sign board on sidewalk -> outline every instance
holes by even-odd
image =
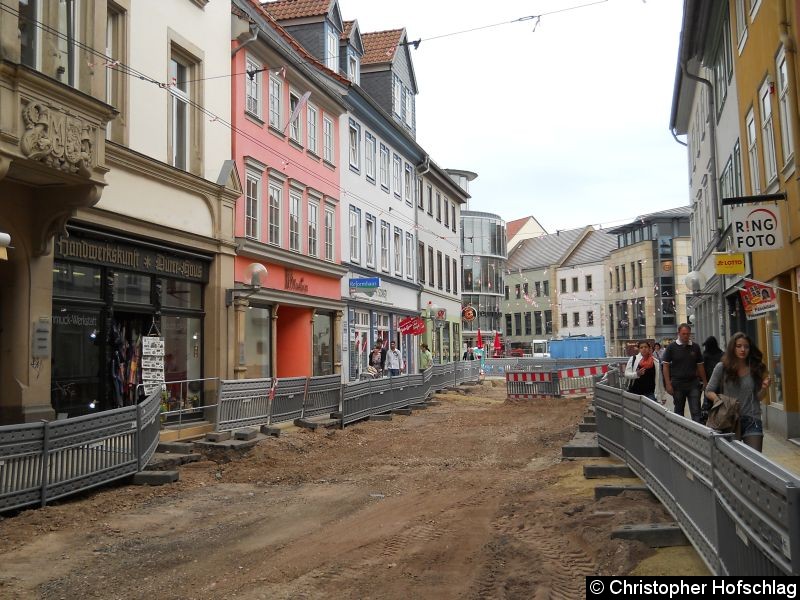
[[[784,244],[777,206],[739,206],[733,208],[731,212],[731,222],[733,234],[733,245],[742,252],[782,249]]]

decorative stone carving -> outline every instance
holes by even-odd
[[[21,152],[30,159],[40,161],[56,169],[89,177],[94,158],[93,140],[96,128],[73,116],[38,101],[23,99],[22,115],[25,131],[20,140]]]

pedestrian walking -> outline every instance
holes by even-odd
[[[384,370],[386,351],[382,348],[382,344],[380,340],[377,340],[369,356],[369,366],[376,370],[375,376],[382,376]]]
[[[420,355],[419,366],[420,372],[423,372],[429,368],[432,364],[433,359],[431,351],[426,343],[422,343],[420,346]]]
[[[638,354],[629,358],[624,374],[625,378],[633,381],[627,391],[650,398],[663,404],[666,399],[660,361],[653,356],[649,341],[640,341]]]
[[[722,359],[723,351],[720,347],[715,336],[710,336],[703,342],[703,359],[705,372],[709,378],[716,365]],[[701,407],[701,423],[705,424],[707,420],[709,412],[712,402],[705,393]]]
[[[770,381],[766,366],[763,361],[763,354],[746,334],[740,332],[734,334],[729,341],[721,361],[715,366],[706,390],[706,395],[715,403],[721,394],[735,398],[739,404],[739,425],[736,437],[759,452],[763,449],[763,424],[761,418],[761,400],[769,387]]]
[[[385,366],[389,376],[396,376],[400,375],[402,360],[402,356],[399,350],[397,349],[395,341],[390,341],[390,348],[385,357]]]
[[[667,347],[663,355],[663,373],[666,390],[674,398],[675,413],[684,416],[684,411],[687,399],[692,420],[700,422],[701,415],[700,398],[701,392],[706,386],[707,378],[703,364],[703,357],[699,346],[691,340],[691,325],[684,323],[678,327],[678,338]]]

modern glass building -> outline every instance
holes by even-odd
[[[496,332],[502,333],[502,304],[505,289],[504,278],[507,256],[507,240],[505,223],[501,217],[491,213],[472,211],[461,211],[462,288],[462,329],[463,341],[471,347],[476,345],[477,334],[480,329],[484,347],[491,347]]]

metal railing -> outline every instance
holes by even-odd
[[[0,427],[0,511],[11,510],[34,504],[44,506],[50,501],[83,491],[137,473],[150,460],[158,444],[159,412],[161,392],[159,388],[137,405],[63,420]]]
[[[565,397],[593,393],[595,382],[598,378],[615,369],[615,365],[601,364],[562,367],[557,370],[505,370],[506,385],[508,398],[519,399],[540,396]]]
[[[627,358],[610,357],[585,359],[568,359],[534,358],[520,357],[522,358],[507,357],[509,358],[487,358],[482,361],[485,374],[489,377],[504,377],[506,371],[552,372],[568,368],[614,364],[627,361]]]
[[[743,443],[733,440],[730,434],[721,434],[672,412],[652,400],[603,384],[597,384],[595,392],[595,410],[599,445],[624,461],[647,485],[675,518],[712,573],[719,575],[800,575],[800,479]]]

